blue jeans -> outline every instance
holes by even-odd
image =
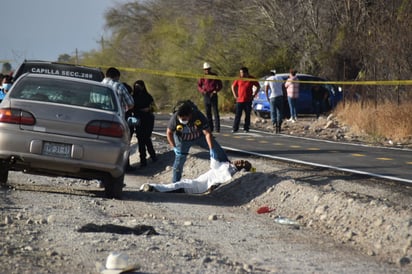
[[[297,117],[296,106],[297,98],[294,98],[288,97],[288,101],[290,110],[290,115],[292,119],[296,119]]]
[[[273,125],[280,125],[282,121],[283,117],[283,96],[278,96],[274,98],[270,98],[270,112],[271,120]]]
[[[177,136],[175,132],[174,137],[176,147],[181,151],[181,155],[175,155],[175,159],[173,167],[173,183],[181,180],[182,173],[184,164],[187,158],[191,146],[196,145],[201,147],[209,151],[209,148],[204,135],[202,135],[198,138],[194,140],[190,141],[182,141],[179,136]],[[229,160],[225,152],[215,139],[213,138],[212,143],[213,141],[213,148],[216,154],[216,160],[220,162],[228,162]]]

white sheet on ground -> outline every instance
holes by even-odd
[[[212,158],[210,164],[211,169],[205,173],[201,175],[195,179],[183,179],[175,183],[167,184],[149,184],[153,187],[160,192],[166,192],[184,188],[185,192],[191,194],[200,194],[205,192],[214,185],[218,185],[229,181],[232,177],[237,171],[236,167],[232,164],[228,162],[218,162]]]

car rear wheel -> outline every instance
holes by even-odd
[[[123,190],[124,184],[124,173],[122,176],[115,178],[109,175],[106,176],[103,180],[103,185],[104,183],[106,197],[112,199],[112,198],[117,199],[122,199]]]
[[[5,185],[7,183],[9,170],[2,164],[0,164],[0,185]]]

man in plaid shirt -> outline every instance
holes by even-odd
[[[120,102],[124,113],[134,107],[134,102],[133,98],[124,85],[120,82],[119,83],[120,77],[120,71],[113,67],[109,67],[106,72],[106,77],[101,82],[112,87],[116,92],[116,93],[119,97]]]

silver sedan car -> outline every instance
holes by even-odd
[[[102,180],[107,197],[121,199],[126,164],[129,156],[130,146],[129,128],[122,112],[119,101],[113,89],[98,82],[59,76],[32,74],[24,74],[14,84],[0,105],[0,184],[7,184],[9,170],[34,174]]]

